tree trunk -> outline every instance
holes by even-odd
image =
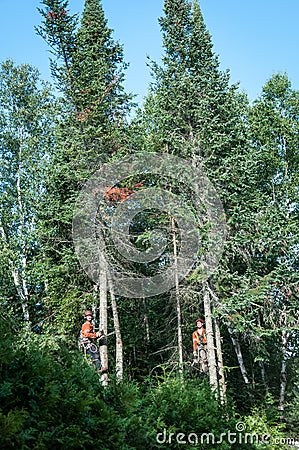
[[[286,384],[287,380],[286,378],[287,356],[287,345],[289,336],[289,332],[283,329],[281,338],[282,346],[282,359],[280,377],[280,392],[279,405],[279,409],[281,412],[281,420],[285,419],[284,418],[285,395],[286,389]]]
[[[10,271],[13,279],[14,285],[20,300],[23,313],[23,316],[25,324],[28,328],[30,325],[30,320],[28,306],[28,293],[27,286],[25,282],[21,283],[20,280],[19,271],[12,260],[9,258],[8,262],[10,267]],[[3,241],[7,248],[9,247],[7,239],[3,225],[0,220],[0,233]],[[24,292],[24,288],[26,288],[25,290]]]
[[[100,330],[104,330],[103,331],[106,336],[108,333],[108,326],[107,303],[107,274],[105,261],[102,258],[101,264],[101,268],[99,284],[100,296]],[[108,354],[107,341],[104,345],[100,346],[100,355],[102,367],[108,369]],[[106,386],[108,383],[108,377],[107,373],[103,373],[101,379],[103,386]]]
[[[212,318],[212,314],[211,301],[208,287],[206,281],[203,285],[203,298],[204,306],[205,322],[207,342],[207,351],[209,370],[209,379],[212,390],[217,393],[218,391],[218,386],[217,369],[215,348],[214,341],[213,325]]]
[[[223,357],[221,341],[221,336],[219,324],[217,319],[215,319],[215,333],[216,347],[218,366],[218,370],[220,378],[219,381],[219,386],[221,403],[225,404],[226,400],[226,387],[224,371]]]
[[[182,334],[181,311],[181,307],[179,295],[179,282],[178,278],[177,259],[177,244],[176,239],[175,222],[173,218],[171,218],[171,226],[173,238],[173,249],[174,265],[175,287],[176,306],[177,318],[177,326],[178,348],[179,371],[182,376],[183,374],[183,347]]]
[[[259,361],[259,365],[261,373],[261,377],[263,384],[265,388],[265,392],[268,393],[268,385],[266,380],[266,376],[265,365],[263,361]]]
[[[144,311],[144,321],[146,341],[148,348],[150,345],[150,330],[148,318],[147,314],[146,301],[144,297],[143,301]]]
[[[230,336],[237,358],[242,376],[249,393],[252,395],[251,390],[252,389],[250,381],[249,381],[244,361],[239,341],[237,337],[235,335],[231,327],[228,327],[228,329]]]
[[[115,296],[111,279],[108,273],[108,282],[111,302],[113,317],[115,334],[116,336],[116,377],[120,382],[123,378],[123,346],[119,320],[117,305]]]
[[[96,283],[96,285],[94,285],[93,300],[93,302],[91,306],[91,310],[93,314],[94,319],[93,321],[94,326],[97,318],[98,309],[97,307],[98,299],[98,295],[99,287]]]
[[[29,320],[28,300],[29,296],[26,279],[27,259],[27,254],[25,232],[25,223],[23,202],[21,188],[21,173],[23,145],[23,131],[24,130],[20,129],[19,134],[19,141],[20,139],[19,147],[17,179],[17,194],[19,213],[20,222],[21,226],[20,227],[21,247],[22,251],[21,260],[21,277],[22,291],[23,295],[21,299],[22,301],[22,307],[24,319],[26,326],[29,327],[30,318]]]

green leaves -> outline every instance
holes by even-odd
[[[73,208],[78,193],[86,179],[104,162],[138,149],[176,154],[203,168],[217,188],[225,207],[229,234],[224,255],[215,275],[210,279],[211,293],[220,300],[214,310],[224,336],[223,348],[229,388],[236,388],[235,399],[243,409],[247,407],[236,365],[236,360],[227,329],[238,339],[249,378],[255,381],[257,403],[268,389],[276,400],[279,387],[282,333],[287,331],[286,355],[288,386],[293,384],[298,343],[297,319],[299,292],[298,228],[299,96],[286,75],[275,74],[265,85],[259,99],[250,107],[247,98],[230,85],[228,72],[222,72],[197,1],[166,0],[161,24],[164,50],[161,65],[152,63],[153,81],[143,109],[129,128],[126,122],[132,99],[122,88],[125,70],[122,47],[114,38],[99,0],[86,0],[82,18],[71,14],[67,0],[42,0],[42,24],[36,31],[47,42],[52,55],[52,74],[61,97],[55,102],[48,85],[41,82],[38,72],[28,65],[15,66],[12,61],[5,61],[0,68],[0,164],[0,298],[1,322],[0,353],[0,445],[4,448],[82,448],[90,445],[96,448],[155,448],[157,434],[164,426],[171,432],[206,432],[208,428],[219,434],[235,427],[234,409],[221,410],[206,384],[198,380],[183,382],[174,378],[160,382],[147,375],[172,370],[176,345],[174,338],[175,306],[171,293],[144,301],[121,300],[119,308],[128,377],[140,380],[142,385],[112,383],[103,393],[96,374],[68,340],[77,338],[83,306],[98,302],[91,282],[84,274],[74,252],[71,234]],[[184,360],[188,360],[191,349],[192,321],[203,305],[196,271],[180,288]],[[132,224],[137,246],[146,251],[155,227],[169,228],[169,216],[142,214]],[[253,431],[266,429],[264,416],[258,423],[258,412],[247,422]],[[31,321],[35,333],[23,332],[22,323]],[[296,421],[297,393],[289,420]],[[189,192],[181,192],[185,202],[192,204]],[[144,186],[152,186],[156,181],[148,175]],[[17,328],[1,316],[14,318]],[[157,268],[144,265],[144,272]],[[201,234],[207,233],[203,224]]]
[[[40,81],[38,70],[26,64],[16,67],[10,59],[1,64],[0,75],[0,115],[2,119],[1,123],[0,154],[1,169],[0,178],[0,248],[3,268],[0,285],[0,297],[9,299],[14,298],[18,306],[16,311],[22,306],[24,320],[28,321],[30,317],[29,311],[30,307],[34,308],[34,303],[40,300],[44,281],[40,275],[41,266],[37,262],[40,256],[41,243],[39,237],[39,224],[37,220],[40,201],[44,194],[45,180],[45,175],[52,138],[53,113],[55,109],[55,104],[48,85]]]

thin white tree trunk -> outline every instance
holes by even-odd
[[[285,396],[287,379],[286,375],[287,361],[287,345],[289,336],[289,332],[283,329],[281,338],[282,346],[281,348],[282,352],[281,372],[280,373],[280,390],[279,405],[279,409],[281,412],[281,419],[283,419],[284,414],[285,400]]]
[[[226,401],[226,385],[224,371],[223,355],[222,350],[221,340],[221,336],[219,324],[217,319],[215,319],[215,332],[216,348],[218,364],[219,379],[219,383],[220,395],[221,403],[225,403]]]
[[[108,281],[111,303],[114,323],[114,327],[116,338],[116,377],[120,382],[123,378],[123,345],[120,327],[119,318],[116,300],[111,279],[108,273]]]
[[[93,295],[93,302],[91,306],[91,310],[93,314],[94,319],[93,322],[94,327],[97,319],[97,305],[98,295],[99,287],[96,283],[94,286]]]
[[[222,340],[220,330],[219,323],[216,318],[214,321],[216,348],[217,364],[219,376],[219,385],[220,399],[222,403],[226,403],[226,385],[224,371],[223,355],[222,348]],[[216,304],[217,307],[219,307],[219,299],[214,290],[207,282],[206,284],[207,289],[213,300],[213,304]]]
[[[231,327],[228,327],[228,329],[233,346],[236,354],[240,369],[244,382],[250,394],[251,394],[251,384],[248,377],[247,372],[244,361],[243,356],[241,349],[241,347],[238,339],[234,333]]]
[[[146,338],[146,342],[149,347],[150,343],[150,330],[148,317],[146,311],[146,302],[145,298],[143,298],[144,312],[144,321],[145,329],[146,335],[145,333]]]
[[[27,327],[29,327],[30,321],[29,313],[28,308],[28,291],[26,288],[25,294],[23,290],[24,287],[24,283],[21,283],[18,269],[15,265],[13,261],[9,258],[8,263],[9,261],[10,270],[14,284],[15,288],[20,299],[22,308],[24,321]],[[7,236],[6,238],[6,236],[4,228],[0,220],[0,233],[3,241],[8,248]]]
[[[268,387],[266,378],[266,374],[265,365],[263,360],[259,360],[258,362],[260,369],[261,376],[262,382],[265,388],[265,392],[268,393]],[[257,322],[259,327],[262,327],[261,321],[261,317],[259,313],[257,316]]]
[[[99,282],[100,298],[100,330],[102,330],[107,337],[108,331],[108,325],[107,302],[107,274],[105,261],[102,258],[101,265],[100,278]],[[107,343],[104,345],[100,346],[100,355],[102,367],[108,369],[108,350]],[[105,387],[108,383],[108,377],[107,372],[102,374],[101,381]]]
[[[19,148],[17,178],[16,182],[17,192],[17,196],[20,224],[20,229],[21,251],[22,251],[21,258],[21,269],[20,267],[21,280],[19,280],[21,287],[21,291],[22,293],[21,298],[22,306],[24,321],[28,328],[30,322],[28,304],[29,294],[26,280],[27,260],[27,253],[25,231],[25,221],[23,203],[21,187],[21,172],[22,162],[23,140],[23,131],[24,130],[20,129],[19,134]]]
[[[268,387],[266,379],[266,376],[265,365],[263,361],[259,361],[259,366],[260,368],[262,381],[265,388],[266,394],[268,391]]]
[[[214,392],[218,393],[218,384],[217,369],[215,348],[214,341],[214,334],[213,329],[212,314],[211,301],[208,287],[206,281],[203,285],[203,297],[205,318],[205,322],[207,342],[207,351],[209,370],[209,379],[211,388]]]
[[[179,371],[182,376],[183,373],[183,369],[182,371],[183,363],[183,347],[182,332],[181,311],[181,307],[179,295],[179,281],[178,277],[177,258],[177,244],[176,239],[175,222],[173,218],[171,218],[171,226],[173,238],[173,249],[174,265],[175,287],[176,306],[177,318],[177,329],[178,347],[179,367]]]

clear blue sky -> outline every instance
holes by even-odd
[[[264,83],[275,72],[287,72],[295,88],[299,90],[299,65],[298,61],[299,35],[299,0],[201,0],[201,6],[206,24],[211,34],[215,52],[218,54],[222,69],[230,68],[232,82],[239,81],[242,89],[247,92],[251,100],[258,96]],[[146,93],[150,78],[149,70],[146,65],[146,55],[158,61],[161,55],[161,36],[157,18],[162,15],[163,0],[103,0],[102,2],[109,24],[114,30],[114,35],[124,46],[125,58],[130,64],[127,74],[126,86],[128,91],[138,94],[139,102]],[[30,63],[37,67],[45,79],[50,79],[48,64],[48,50],[45,44],[35,33],[34,26],[40,24],[40,17],[37,8],[40,4],[39,0],[0,0],[1,11],[0,22],[0,61],[10,57],[17,63]],[[84,0],[69,0],[71,12],[82,12]]]

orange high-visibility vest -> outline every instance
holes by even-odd
[[[83,324],[81,330],[83,339],[84,338],[91,338],[93,339],[97,337],[95,331],[94,333],[94,328],[92,324],[88,321]]]
[[[207,343],[206,337],[205,330],[206,329],[202,328],[199,330],[194,331],[192,335],[193,345],[193,351],[197,351],[199,345],[202,344],[206,345]]]

